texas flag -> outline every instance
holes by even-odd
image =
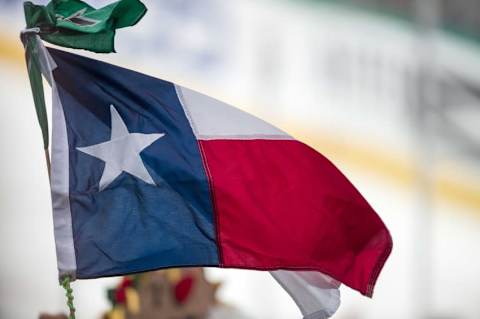
[[[247,113],[190,89],[113,65],[58,50],[44,48],[39,41],[43,55],[43,69],[53,88],[51,175],[54,227],[59,273],[81,279],[128,274],[164,268],[196,266],[249,269],[269,271],[292,296],[306,318],[327,318],[335,312],[339,303],[338,284],[342,283],[368,296],[372,295],[374,284],[392,248],[392,241],[387,228],[369,204],[341,172],[325,157],[281,130]]]

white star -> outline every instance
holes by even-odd
[[[137,133],[129,133],[128,129],[117,111],[113,105],[110,106],[111,118],[111,137],[109,141],[85,147],[77,147],[78,150],[101,160],[105,162],[105,167],[99,185],[100,190],[104,189],[111,183],[124,171],[140,179],[149,184],[155,185],[155,183],[146,169],[140,156],[140,153],[158,139],[164,136],[164,133],[149,134]]]

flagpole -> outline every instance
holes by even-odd
[[[26,0],[23,5],[26,23],[26,28],[19,34],[25,49],[25,55],[30,84],[38,122],[42,133],[44,154],[46,162],[46,166],[50,184],[51,184],[51,160],[49,150],[49,133],[42,74],[54,88],[54,80],[49,65],[48,54],[43,46],[42,40],[61,46],[104,53],[114,52],[114,46],[115,30],[135,25],[140,21],[147,11],[146,6],[139,0],[119,0],[100,9],[96,9],[81,1],[65,1],[60,4],[56,1],[52,1],[47,5],[38,5]],[[75,309],[73,305],[73,297],[70,282],[74,280],[74,276],[62,275],[59,279],[66,292],[67,304],[70,311],[69,319],[75,319]],[[96,32],[92,33],[91,27],[98,24]],[[93,19],[86,14],[93,14],[97,19]],[[72,9],[77,10],[72,15]]]
[[[44,64],[43,66],[41,60],[44,61],[48,59],[46,56],[41,57],[42,50],[39,50],[39,45],[43,45],[38,43],[41,39],[37,36],[40,32],[40,28],[29,28],[21,31],[20,36],[25,49],[25,54],[32,93],[37,114],[37,118],[41,128],[44,146],[44,154],[49,182],[51,185],[51,159],[49,149],[48,126],[48,121],[46,113],[46,107],[43,90],[42,77],[42,70],[46,72]],[[67,301],[66,304],[69,310],[69,315],[68,319],[75,319],[75,308],[73,302],[73,291],[70,285],[71,281],[71,276],[65,276],[60,279],[60,285],[65,289]],[[53,80],[50,74],[50,84],[52,85]]]

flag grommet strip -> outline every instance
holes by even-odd
[[[56,64],[38,36],[35,36],[38,50],[42,73],[50,84],[52,88],[52,127],[51,168],[50,172],[51,178],[51,190],[54,228],[57,260],[57,264],[60,278],[64,278],[68,275],[72,281],[76,279],[76,259],[73,236],[72,218],[71,214],[69,192],[69,154],[66,125],[63,107],[59,94],[57,86],[53,77],[53,72],[56,68]]]

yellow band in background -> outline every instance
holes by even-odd
[[[3,60],[8,63],[18,65],[25,66],[24,57],[24,52],[22,44],[19,37],[15,39],[14,37],[6,35],[0,31],[0,60]]]

